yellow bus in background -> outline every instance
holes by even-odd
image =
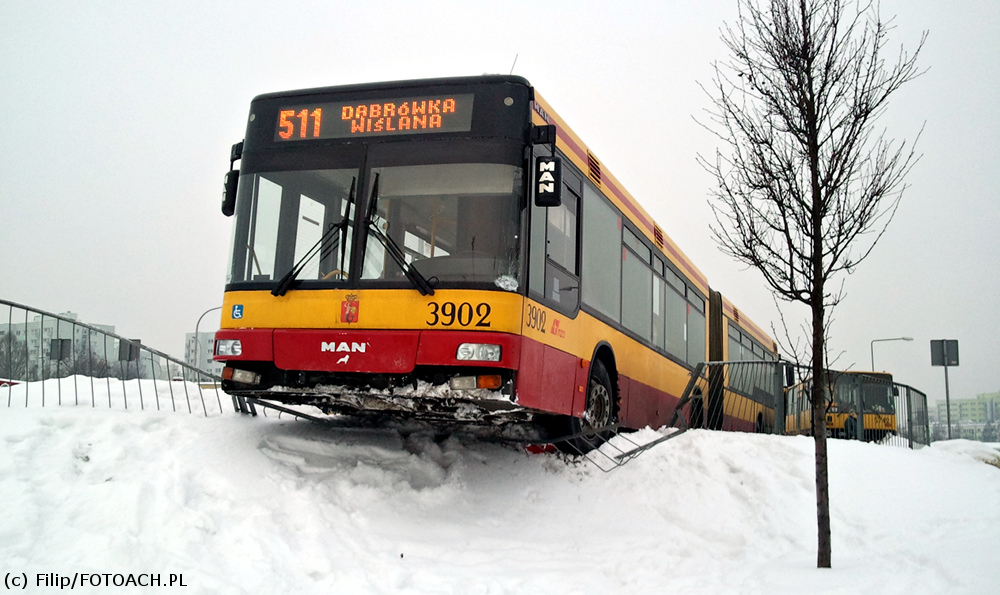
[[[835,438],[862,439],[872,442],[878,442],[895,433],[897,425],[892,374],[882,372],[840,371],[827,371],[824,388],[826,407],[826,424],[828,436]],[[812,435],[811,399],[813,382],[811,378],[786,388],[786,433]]]

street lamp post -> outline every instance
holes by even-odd
[[[890,338],[878,339],[872,340],[870,344],[871,352],[871,369],[874,373],[875,370],[874,361],[874,342],[895,341],[913,341],[913,337],[899,337],[897,338]]]
[[[195,355],[194,362],[197,369],[201,372],[202,368],[199,356],[200,341],[199,332],[200,323],[205,315],[213,311],[222,309],[222,305],[218,307],[212,308],[204,312],[199,318],[196,324],[195,337]],[[200,382],[200,373],[199,378],[195,379],[196,382]]]

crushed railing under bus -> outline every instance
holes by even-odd
[[[220,378],[187,363],[107,330],[60,315],[0,299],[0,380],[0,402],[9,407],[63,405],[102,407],[113,409],[153,409],[217,415],[223,412]],[[233,406],[239,411],[239,404],[233,399]]]
[[[679,436],[691,429],[710,429],[727,431],[784,434],[784,408],[783,387],[785,362],[774,361],[700,362],[694,368],[669,423],[658,430],[663,436],[641,444],[634,440],[616,424],[561,438],[555,441],[570,444],[583,442],[587,448],[571,447],[603,471],[609,471],[625,464],[656,445]]]
[[[811,409],[808,396],[796,394],[809,386],[808,381],[795,383],[794,378],[808,377],[809,368],[785,361],[701,362],[694,369],[669,423],[659,430],[663,436],[640,445],[616,425],[589,431],[584,436],[591,450],[581,449],[577,452],[605,471],[619,467],[652,447],[681,435],[689,429],[697,429],[776,434],[811,434],[811,427],[803,427],[802,423],[811,423]],[[826,408],[827,433],[830,438],[860,440],[897,447],[918,448],[931,444],[926,395],[917,389],[892,381],[890,374],[847,372],[832,372]],[[580,439],[579,434],[562,440]]]

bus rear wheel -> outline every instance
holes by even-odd
[[[556,446],[562,451],[571,454],[583,454],[596,448],[612,436],[613,431],[607,430],[593,434],[593,430],[612,425],[617,421],[618,407],[611,381],[606,368],[600,360],[595,360],[592,365],[588,388],[586,406],[582,417],[565,417],[565,434],[571,435],[583,433],[587,435],[557,442]]]

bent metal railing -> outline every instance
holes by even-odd
[[[809,368],[784,361],[743,361],[739,362],[705,362],[696,365],[667,425],[659,430],[662,435],[658,438],[640,445],[615,425],[589,431],[583,438],[592,449],[578,452],[604,471],[619,467],[658,444],[677,437],[691,429],[705,429],[742,432],[784,434],[805,433],[801,428],[787,425],[796,412],[788,411],[787,388],[791,378],[808,376]],[[861,374],[870,383],[884,382],[885,397],[893,399],[892,410],[879,414],[867,414],[859,418],[853,435],[840,433],[832,425],[827,431],[831,438],[856,439],[891,446],[918,448],[930,444],[930,437],[925,394],[911,387],[872,375]],[[864,391],[859,391],[856,398],[863,401],[855,405],[866,411]],[[580,435],[562,438],[580,443]]]
[[[690,429],[702,429],[764,433],[784,433],[783,362],[768,361],[698,363],[692,371],[689,381],[677,402],[672,418],[660,431],[663,435],[656,439],[641,444],[632,439],[628,433],[621,431],[617,424],[571,436],[561,437],[555,441],[571,445],[586,445],[586,448],[570,447],[603,471],[609,471],[621,466],[658,444],[680,436]]]
[[[220,378],[178,359],[102,328],[28,306],[0,299],[0,399],[8,406],[44,406],[48,403],[99,406],[111,408],[132,408],[147,409],[200,412],[206,415],[223,413]],[[239,410],[235,399],[232,406]]]

